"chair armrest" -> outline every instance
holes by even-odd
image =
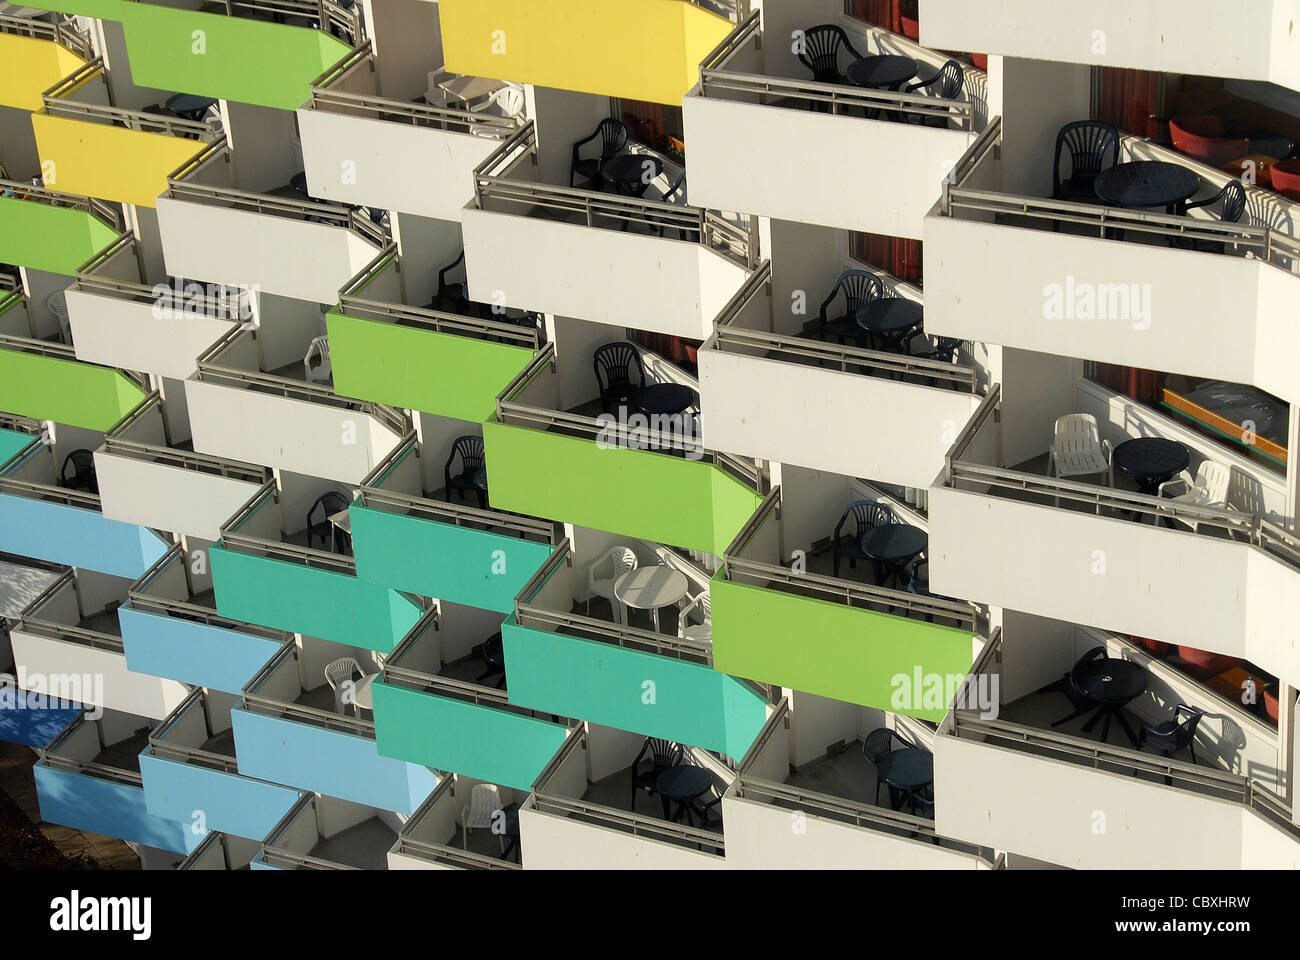
[[[934,85],[936,81],[941,79],[943,73],[937,73],[935,76],[927,80],[921,81],[908,85],[904,88],[904,92],[911,92],[922,88],[927,89]]]
[[[1162,497],[1166,495],[1166,489],[1180,485],[1189,490],[1194,486],[1194,482],[1187,471],[1182,471],[1179,476],[1158,485],[1157,490],[1157,496]]]
[[[1101,442],[1101,448],[1108,464],[1112,464],[1113,448],[1109,440],[1103,439]]]
[[[679,610],[679,622],[685,625],[690,613],[698,608],[701,597],[705,594],[700,594],[693,598],[683,607]]]
[[[833,541],[838,543],[840,539],[840,532],[845,522],[849,515],[846,511],[840,518],[835,527],[833,533]]]
[[[1187,202],[1183,204],[1183,210],[1186,211],[1195,208],[1205,207],[1210,205],[1219,200],[1222,195],[1222,189],[1209,197],[1199,201],[1191,202]]]
[[[827,309],[833,302],[839,290],[838,280],[828,297],[821,303],[819,311],[819,318],[823,326],[827,321]]]

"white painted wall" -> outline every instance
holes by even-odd
[[[219,537],[219,529],[257,490],[259,485],[203,472],[97,451],[95,461],[103,514],[110,519],[215,540]]]
[[[520,810],[521,857],[526,869],[724,869],[728,864],[724,858],[706,854],[684,847],[535,810],[530,803]]]
[[[114,367],[157,374],[183,380],[195,371],[197,357],[234,325],[231,321],[214,319],[200,314],[157,308],[153,304],[70,290],[67,294],[68,312],[78,359]]]

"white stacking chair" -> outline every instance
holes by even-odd
[[[683,607],[679,614],[679,638],[696,641],[711,643],[711,614],[710,597],[708,592],[702,592]],[[693,612],[701,618],[701,623],[691,624],[690,619]]]
[[[1114,487],[1111,444],[1107,441],[1100,439],[1098,426],[1095,418],[1090,414],[1069,414],[1056,419],[1054,427],[1054,438],[1049,461],[1049,475],[1065,478],[1074,476],[1104,474],[1109,486]],[[1054,500],[1059,506],[1059,496]]]
[[[627,622],[623,606],[614,595],[614,585],[622,575],[638,567],[637,554],[627,545],[618,545],[611,548],[599,559],[587,567],[587,587],[588,591],[587,612],[590,613],[590,600],[593,595],[603,597],[609,600],[613,609],[616,622],[621,624]]]
[[[509,84],[494,92],[481,102],[470,106],[470,112],[480,113],[495,108],[495,112],[504,117],[512,119],[520,117],[524,112],[526,101],[523,89],[517,85]]]
[[[334,693],[336,713],[346,714],[343,698],[344,685],[355,676],[360,677],[365,675],[358,661],[350,656],[335,660],[325,667],[325,676],[327,681]],[[351,705],[354,715],[360,716],[360,709],[354,700]]]
[[[462,809],[462,839],[464,848],[468,849],[468,831],[475,829],[491,829],[493,815],[501,809],[499,789],[495,784],[479,783],[472,788],[469,807]],[[504,835],[498,834],[500,849],[504,853]]]
[[[332,381],[332,369],[328,336],[318,336],[312,339],[304,357],[304,379],[309,383],[317,382],[328,383]],[[318,362],[313,366],[314,359]]]
[[[1174,503],[1201,506],[1226,507],[1232,468],[1224,464],[1207,459],[1198,466],[1195,478],[1185,470],[1177,477],[1160,484],[1156,494],[1161,497],[1169,497]],[[1178,518],[1178,522],[1190,527],[1195,533],[1198,528],[1198,521]],[[1183,493],[1174,493],[1176,488],[1182,488]],[[1158,514],[1154,520],[1158,524],[1159,518]]]

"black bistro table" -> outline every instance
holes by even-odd
[[[1190,456],[1189,449],[1177,441],[1156,437],[1141,437],[1125,441],[1117,446],[1112,453],[1112,465],[1132,476],[1142,494],[1155,495],[1159,485],[1188,467]]]
[[[165,102],[166,108],[184,119],[198,122],[202,120],[204,114],[217,101],[213,98],[192,94],[180,93],[168,98]]]
[[[684,384],[662,382],[647,385],[639,392],[636,403],[639,410],[648,415],[663,415],[680,414],[696,402],[696,392]]]
[[[663,173],[663,164],[657,157],[647,154],[620,154],[603,161],[601,168],[602,177],[615,186],[619,193],[629,196],[643,197],[654,179]]]
[[[899,791],[910,801],[912,809],[915,810],[915,792],[933,782],[933,755],[927,751],[913,746],[888,752],[875,763],[880,779],[891,787],[891,805],[893,791]]]
[[[1169,214],[1177,215],[1183,213],[1183,204],[1198,191],[1201,183],[1200,177],[1193,171],[1179,164],[1160,161],[1135,161],[1116,165],[1099,173],[1094,182],[1094,189],[1098,197],[1108,205],[1130,208],[1164,207]]]
[[[917,61],[909,57],[898,55],[870,55],[862,58],[849,65],[844,73],[850,84],[870,89],[898,92],[905,82],[915,77],[919,68]],[[901,119],[896,111],[883,111],[875,109],[867,111],[867,118],[878,119],[883,116],[894,121]]]
[[[520,805],[516,802],[502,808],[504,833],[505,837],[509,838],[509,842],[506,846],[502,854],[503,859],[510,859],[518,847],[520,838],[519,819],[519,811]]]
[[[927,548],[928,536],[924,530],[907,524],[894,523],[875,526],[861,537],[861,549],[867,557],[884,565],[889,573],[885,580],[891,576],[900,584],[907,582],[906,565]]]
[[[656,787],[663,801],[664,817],[678,823],[690,808],[690,804],[709,790],[713,783],[711,775],[704,768],[689,764],[681,764],[664,770],[658,777]],[[670,816],[669,805],[671,800],[677,805],[675,813]]]
[[[923,305],[915,301],[897,297],[885,297],[862,303],[855,313],[855,320],[858,326],[872,336],[873,342],[878,335],[890,349],[901,352],[903,341],[909,332],[923,325]]]
[[[1115,718],[1136,748],[1140,744],[1137,737],[1122,715],[1120,709],[1147,690],[1149,679],[1147,671],[1138,664],[1127,660],[1109,658],[1095,660],[1078,669],[1073,678],[1078,690],[1099,705],[1095,713],[1082,728],[1084,732],[1089,732],[1102,720],[1101,741],[1107,742],[1111,716]]]

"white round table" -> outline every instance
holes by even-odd
[[[679,602],[686,594],[689,587],[686,578],[681,572],[666,565],[641,567],[623,574],[614,584],[615,597],[624,605],[638,609],[651,609],[656,633],[660,629],[659,608]]]
[[[373,710],[373,702],[371,686],[372,682],[378,678],[379,674],[363,676],[353,684],[353,700],[357,707]]]

